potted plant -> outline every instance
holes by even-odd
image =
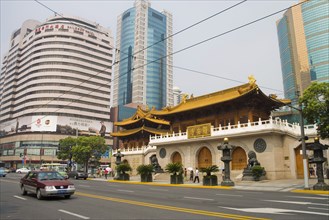
[[[261,177],[262,176],[263,176],[265,172],[264,167],[261,167],[260,165],[256,165],[251,168],[253,177],[255,181],[259,181]]]
[[[180,163],[170,163],[166,165],[165,170],[171,174],[170,179],[170,183],[173,184],[183,184],[183,165]]]
[[[129,180],[130,178],[129,174],[125,172],[131,171],[132,171],[132,170],[131,166],[127,163],[122,163],[118,165],[117,164],[116,169],[118,176],[117,176],[113,179],[118,180]]]
[[[212,175],[212,173],[217,172],[219,171],[219,167],[217,165],[213,165],[205,168],[201,168],[200,170],[202,173],[206,173],[206,176],[203,177],[203,185],[208,186],[217,186],[218,184],[218,179],[216,175]]]
[[[137,173],[141,175],[141,182],[152,182],[152,172],[154,172],[154,168],[152,164],[148,164],[150,165],[139,165],[137,168]]]

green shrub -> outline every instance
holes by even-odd
[[[211,173],[217,172],[219,171],[219,167],[216,165],[211,165],[211,166],[204,168],[200,168],[200,170],[202,173],[206,173],[206,176],[211,176]]]
[[[153,171],[154,173],[154,168],[152,164],[148,164],[150,165],[139,165],[137,168],[137,173],[141,175],[147,175],[152,174]]]
[[[263,175],[264,171],[264,167],[261,167],[260,165],[256,165],[251,168],[252,170],[252,174],[255,179],[255,180],[259,180],[259,178]]]
[[[166,165],[165,170],[173,175],[182,175],[183,171],[183,165],[180,163],[170,163]]]
[[[132,170],[131,166],[127,163],[122,163],[117,166],[116,167],[117,172],[122,173],[120,174],[125,174],[125,172],[132,171]]]

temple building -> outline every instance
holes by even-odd
[[[248,160],[247,156],[249,151],[255,151],[258,160],[266,170],[268,179],[301,178],[303,174],[302,156],[300,152],[301,146],[299,141],[300,135],[300,126],[296,124],[290,124],[278,118],[273,119],[270,115],[272,111],[290,103],[290,100],[279,99],[274,95],[265,95],[256,83],[255,79],[251,76],[248,83],[235,87],[198,97],[184,98],[181,103],[173,107],[167,107],[161,110],[143,110],[139,107],[134,116],[123,121],[114,124],[120,127],[119,132],[112,133],[113,136],[119,138],[121,151],[125,156],[125,160],[132,165],[134,170],[140,164],[148,164],[152,156],[156,155],[160,166],[164,167],[171,162],[180,162],[187,168],[205,167],[216,165],[223,169],[223,164],[221,160],[222,153],[216,147],[222,143],[224,138],[229,138],[229,143],[235,146],[232,152],[231,170],[234,178],[242,175],[243,170],[247,165]],[[311,139],[316,136],[316,126],[305,126],[305,134]]]

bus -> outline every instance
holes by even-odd
[[[53,163],[45,163],[41,165],[40,170],[43,171],[56,171],[60,173],[60,174],[66,178],[68,177],[66,170],[67,168],[67,164]]]

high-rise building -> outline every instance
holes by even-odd
[[[311,81],[329,82],[329,16],[329,4],[327,0],[311,0],[299,5],[291,8],[286,11],[281,19],[277,21],[277,29],[280,51],[281,65],[285,98],[291,99],[295,103],[296,103],[298,96],[303,94],[303,91],[310,85]]]
[[[115,60],[116,66],[115,66],[113,82],[113,105],[115,106],[136,103],[160,109],[166,106],[173,105],[173,92],[172,47],[172,37],[168,38],[172,33],[172,15],[165,11],[159,12],[150,7],[150,2],[147,0],[136,0],[133,7],[118,16],[117,25],[116,56]]]
[[[107,132],[111,132],[110,113],[110,106],[113,51],[113,39],[110,30],[102,27],[96,23],[75,17],[57,15],[43,23],[29,19],[17,30],[13,33],[10,42],[10,49],[3,59],[3,66],[1,70],[0,81],[0,145],[5,145],[5,148],[0,146],[0,150],[7,149],[2,155],[18,155],[23,150],[25,154],[42,155],[54,155],[58,142],[59,134],[68,135],[92,134],[96,135],[99,131],[102,123],[107,127]],[[12,136],[10,140],[5,137]],[[26,133],[30,134],[27,139]],[[44,150],[48,148],[49,152]]]
[[[311,81],[325,82],[329,82],[329,0],[312,0],[314,1],[309,1],[302,4],[302,12],[306,41],[311,72]]]

